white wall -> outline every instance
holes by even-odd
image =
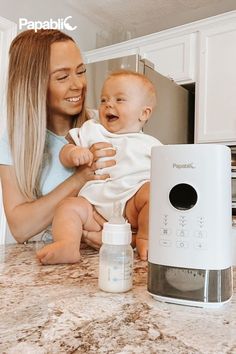
[[[6,90],[6,78],[8,63],[8,51],[11,41],[15,37],[16,33],[16,25],[12,22],[0,17],[0,83],[1,81],[0,90],[0,137],[5,129],[6,123],[6,100],[5,102],[6,96],[5,97]],[[0,184],[0,244],[5,244],[5,239],[10,243],[14,241],[8,229],[6,230],[7,224],[6,226],[6,221],[2,203],[1,186]]]
[[[73,31],[69,31],[65,30],[64,32],[68,34],[74,38],[80,47],[82,51],[85,51],[96,48],[96,33],[101,31],[101,28],[97,26],[88,19],[77,12],[71,4],[69,0],[60,1],[56,0],[42,0],[38,1],[26,0],[0,0],[0,16],[14,22],[19,26],[19,18],[26,18],[32,21],[45,21],[51,19],[56,20],[59,18],[64,18],[68,16],[72,16],[70,23],[73,26],[77,26],[77,29]]]
[[[0,137],[5,126],[6,114],[5,96],[6,90],[6,79],[8,63],[8,52],[10,44],[12,40],[16,34],[16,26],[13,22],[9,21],[4,18],[0,17],[0,83],[1,81],[0,91]]]

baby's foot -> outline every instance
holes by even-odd
[[[80,251],[79,247],[81,247],[77,244],[63,241],[58,241],[44,247],[36,253],[37,256],[39,260],[42,264],[52,264],[73,263],[77,263],[80,259]]]

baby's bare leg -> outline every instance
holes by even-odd
[[[136,245],[137,251],[139,255],[142,260],[147,260],[148,241],[149,221],[149,193],[150,183],[148,182],[141,187],[131,199],[127,202],[125,210],[125,214],[128,220],[132,226],[132,228],[136,228],[138,229],[136,237]]]
[[[99,231],[101,228],[99,224],[93,219],[93,207],[85,198],[79,197],[66,198],[66,199],[60,203],[55,213],[52,226],[52,231],[54,242],[46,246],[36,253],[41,263],[45,264],[74,263],[78,262],[80,258],[80,244],[83,228],[89,231]]]

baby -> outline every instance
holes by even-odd
[[[70,131],[71,140],[69,144],[65,145],[60,154],[61,162],[67,167],[73,167],[83,165],[91,165],[93,161],[93,155],[88,148],[96,142],[110,142],[116,150],[116,165],[96,171],[96,174],[110,174],[107,180],[88,181],[81,190],[78,197],[68,198],[61,202],[57,209],[53,220],[52,231],[54,243],[45,246],[37,255],[42,264],[73,263],[78,262],[80,258],[80,243],[82,235],[82,230],[93,231],[98,231],[102,229],[93,216],[93,207],[108,221],[111,216],[114,202],[121,202],[123,214],[130,224],[135,235],[137,252],[142,260],[147,260],[148,238],[149,201],[149,191],[151,147],[162,144],[152,136],[143,134],[141,130],[149,118],[156,103],[156,95],[154,86],[144,75],[130,71],[119,71],[108,76],[103,85],[99,110],[99,122],[92,119],[85,122],[81,128],[75,128]]]

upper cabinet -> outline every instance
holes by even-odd
[[[140,56],[149,60],[154,64],[155,70],[163,75],[168,77],[173,80],[179,84],[184,83],[194,82],[196,79],[196,66],[197,32],[193,33],[187,34],[171,38],[158,41],[154,44],[143,46],[140,50]]]
[[[195,134],[195,138],[196,142],[221,142],[229,144],[236,144],[236,18],[200,31],[199,36],[199,60],[198,79],[196,87]]]
[[[192,83],[195,84],[195,118],[194,139],[195,143],[211,143],[218,142],[230,145],[236,145],[236,11],[232,11],[227,13],[170,29],[107,47],[101,48],[85,53],[85,61],[90,63],[107,59],[122,57],[133,54],[137,54],[153,63],[156,71],[176,82],[180,85]]]
[[[179,84],[185,84],[195,82],[196,78],[197,62],[196,64],[197,54],[197,31],[195,27],[188,25],[177,27],[149,35],[137,38],[124,42],[97,49],[84,53],[84,56],[86,63],[91,63],[101,61],[108,59],[113,59],[127,56],[135,54],[139,55],[143,59],[147,59],[154,64],[155,70]]]

